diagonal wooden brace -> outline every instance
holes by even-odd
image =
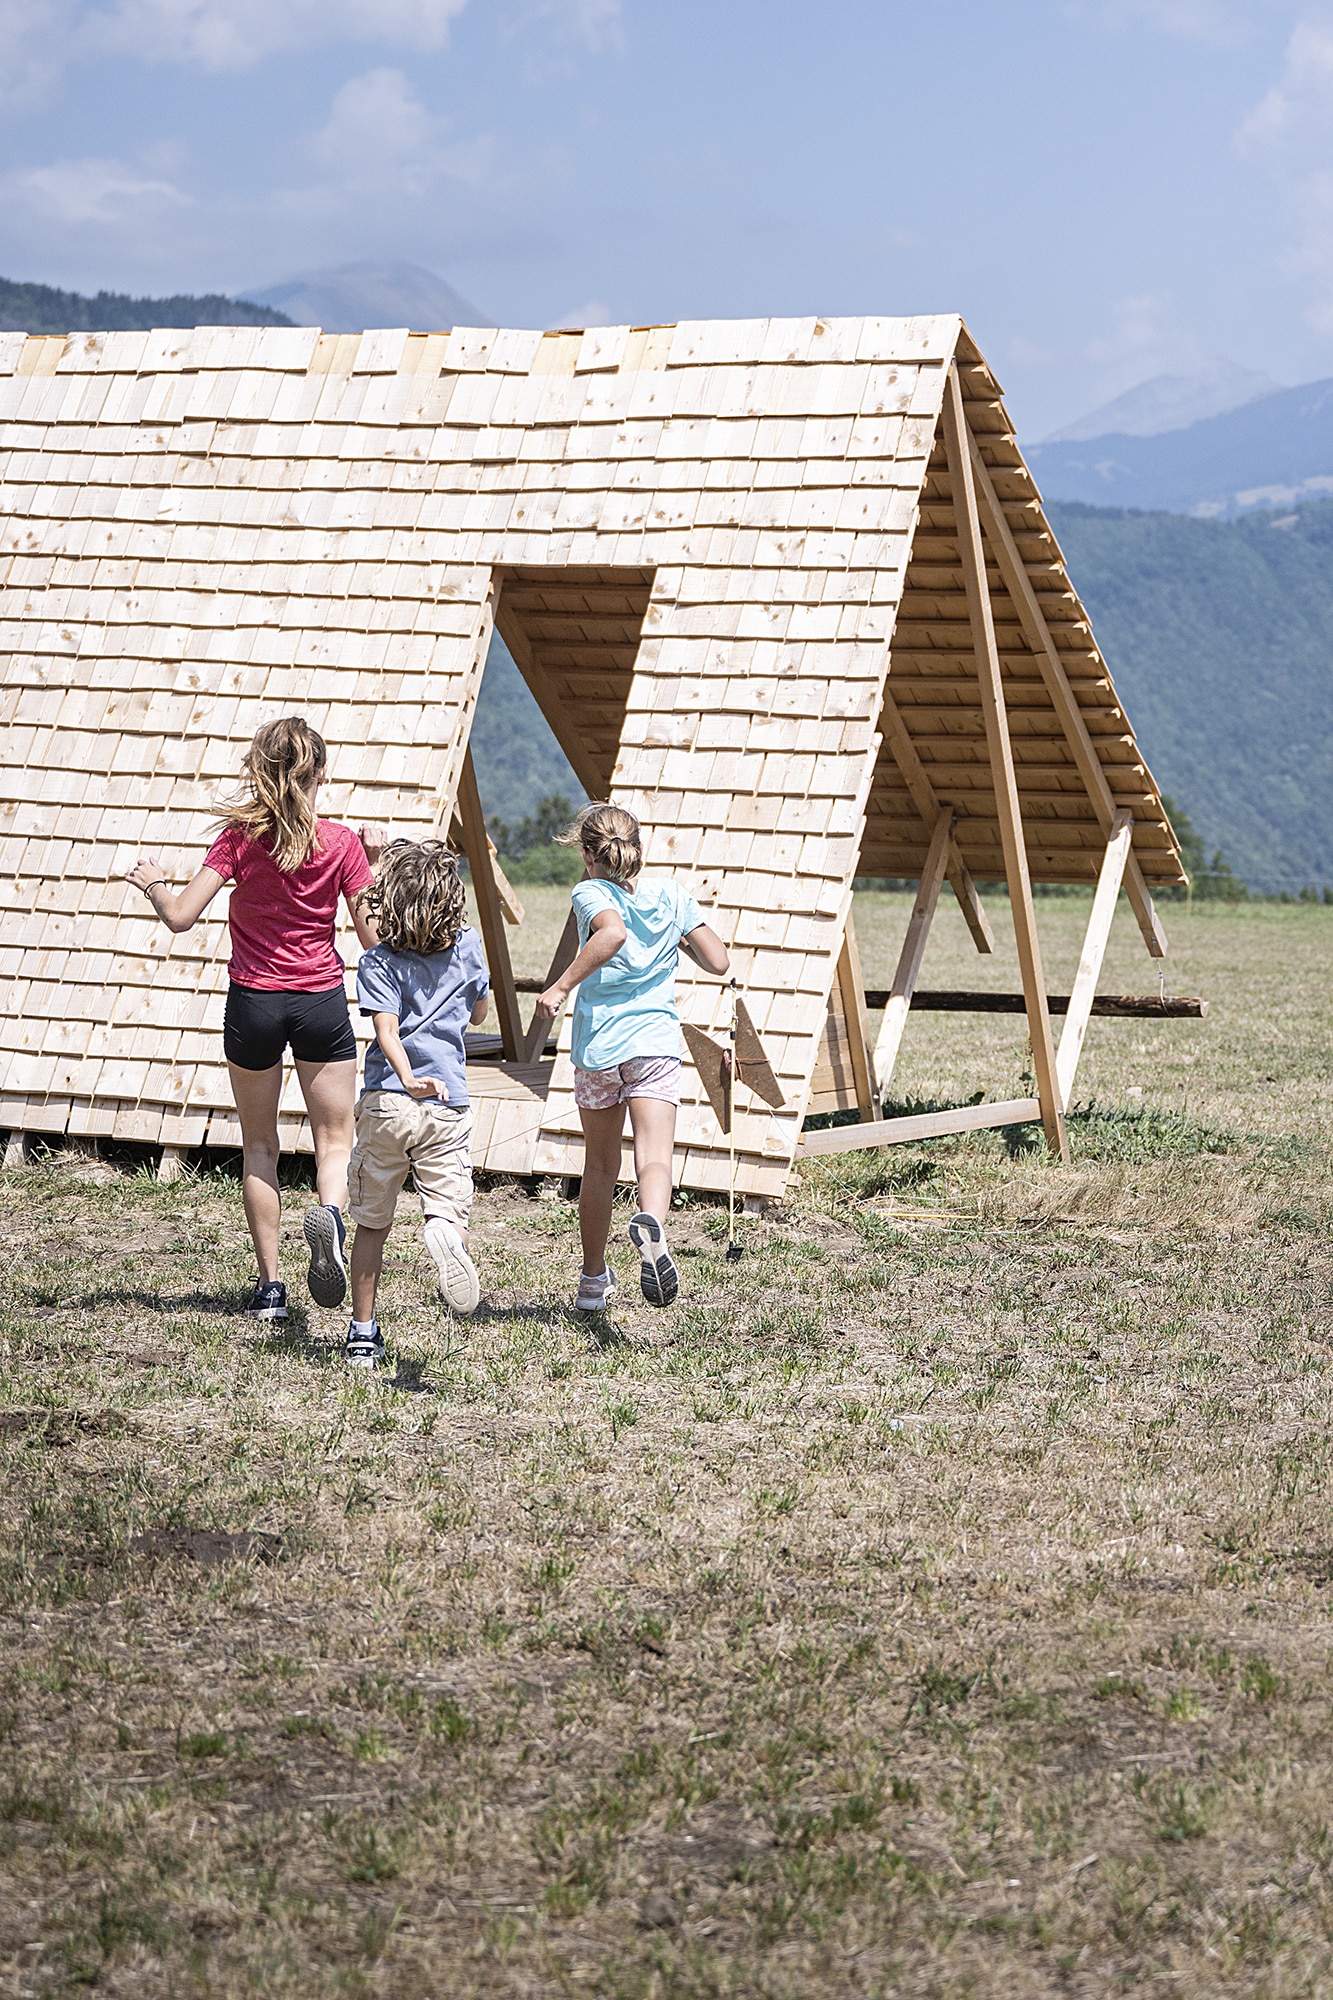
[[[940,808],[884,1015],[874,1054],[875,1090],[881,1105],[895,1065],[946,870],[955,816],[953,807]]]
[[[1071,994],[1057,1054],[1056,1070],[1063,1110],[1068,1111],[1074,1079],[1088,1024],[1100,971],[1131,846],[1133,818],[1127,808],[1117,812],[1100,871],[1078,971]]]
[[[881,724],[910,795],[925,824],[933,829],[938,819],[942,806],[908,731],[900,710],[888,691],[884,696]],[[946,866],[946,874],[978,951],[988,954],[994,950],[994,938],[985,912],[956,840],[951,837]]]

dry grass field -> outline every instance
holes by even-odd
[[[744,1223],[745,1256],[727,1267],[717,1206],[689,1200],[677,1215],[683,1301],[658,1315],[629,1296],[595,1340],[566,1307],[577,1262],[574,1209],[551,1192],[496,1183],[477,1202],[482,1311],[455,1325],[435,1302],[409,1199],[391,1244],[383,1313],[397,1372],[355,1380],[339,1362],[343,1318],[301,1307],[285,1330],[255,1330],[237,1315],[251,1272],[235,1181],[218,1164],[167,1187],[132,1158],[53,1153],[0,1180],[7,1271],[0,1328],[0,1994],[145,1996],[605,1996],[605,2000],[795,2000],[795,1996],[1333,1995],[1333,1532],[1330,1527],[1333,910],[1169,906],[1171,986],[1211,997],[1207,1022],[1091,1024],[1070,1172],[1049,1167],[1025,1131],[812,1163],[780,1211]],[[1021,1019],[917,1016],[893,1088],[901,1101],[1016,1094],[1026,1058]],[[1017,984],[1011,953],[984,967],[943,910],[922,984]],[[867,979],[887,981],[907,899],[865,896],[858,911]],[[1041,903],[1051,989],[1068,990],[1086,901]],[[1103,989],[1153,992],[1157,981],[1122,907]],[[540,970],[563,898],[533,890],[519,969]],[[288,1230],[294,1299],[302,1192],[294,1186]]]

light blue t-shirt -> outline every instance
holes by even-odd
[[[415,1076],[440,1079],[447,1087],[450,1106],[465,1106],[469,1101],[466,1080],[464,1033],[474,1006],[491,988],[478,933],[466,926],[450,951],[426,955],[397,951],[382,943],[371,948],[360,959],[357,971],[357,999],[361,1014],[396,1013],[404,1049]],[[366,1051],[364,1078],[365,1090],[406,1093],[375,1040]]]
[[[577,922],[580,948],[587,943],[596,913],[613,908],[625,924],[627,939],[613,958],[574,990],[572,1053],[575,1067],[587,1070],[611,1069],[636,1057],[680,1056],[679,1020],[675,998],[675,982],[680,940],[706,921],[693,895],[676,883],[640,884],[635,893],[612,881],[587,880],[573,888],[571,900]]]

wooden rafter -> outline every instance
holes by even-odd
[[[1058,649],[1054,641],[975,437],[968,431],[969,462],[983,524],[1002,577],[1104,831],[1109,837],[1118,808]],[[1130,853],[1124,884],[1149,953],[1156,958],[1166,955],[1167,941],[1138,860]]]
[[[1069,1156],[1061,1099],[1055,1073],[1055,1059],[1017,785],[987,578],[966,419],[957,367],[951,361],[945,387],[943,419],[957,529],[1001,840],[1004,855],[1043,1126],[1050,1150],[1066,1163]]]

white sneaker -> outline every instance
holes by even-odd
[[[628,1236],[641,1257],[640,1281],[642,1294],[646,1302],[656,1307],[666,1307],[674,1301],[678,1293],[679,1283],[677,1269],[668,1249],[662,1224],[651,1214],[640,1212],[628,1224]]]
[[[441,1296],[456,1313],[467,1314],[474,1312],[479,1302],[480,1291],[478,1274],[455,1226],[445,1218],[438,1217],[427,1219],[423,1230],[425,1244],[437,1266]]]
[[[608,1266],[600,1276],[591,1276],[581,1272],[574,1310],[585,1313],[591,1313],[605,1310],[614,1296],[617,1288],[615,1276]]]

